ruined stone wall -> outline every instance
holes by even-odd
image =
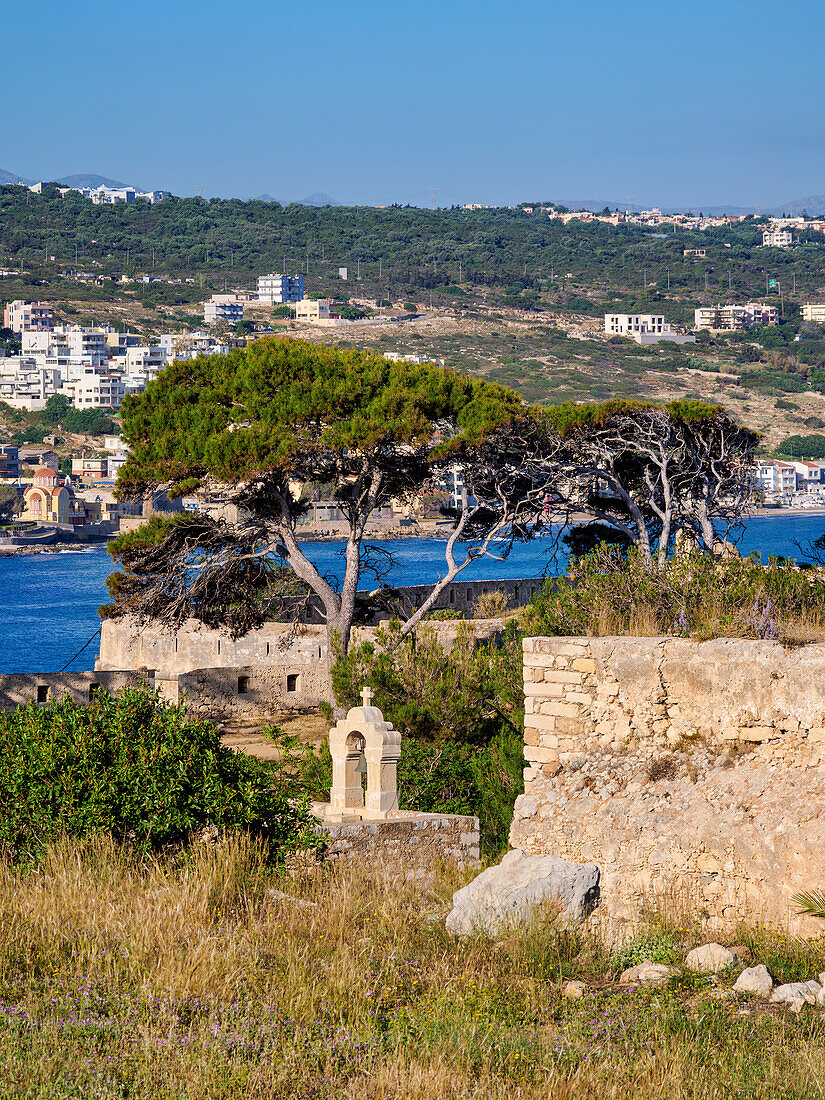
[[[525,739],[525,793],[517,800],[510,836],[511,846],[582,863],[593,861],[602,869],[601,923],[619,939],[649,910],[667,910],[701,916],[710,931],[734,931],[738,923],[764,921],[802,930],[813,926],[796,915],[791,895],[825,885],[825,645],[788,648],[775,641],[721,639],[701,643],[678,638],[533,638],[524,641]]]
[[[224,633],[192,622],[174,634],[142,626],[127,618],[102,622],[100,655],[96,663],[96,670],[136,670],[149,677],[164,699],[176,704],[186,696],[189,707],[203,716],[221,720],[235,718],[267,718],[287,708],[309,709],[330,698],[329,658],[325,627],[303,625],[296,631],[286,624],[268,624],[235,641]],[[460,620],[422,623],[419,629],[432,631],[446,650],[454,643]],[[480,643],[505,629],[502,619],[473,620],[465,624]],[[376,639],[375,627],[356,627],[353,632],[353,644]]]
[[[300,709],[317,707],[327,695],[328,676],[325,668],[316,662],[301,664],[235,666],[231,668],[204,668],[181,674],[175,680],[177,699],[172,696],[173,686],[163,695],[176,702],[185,702],[190,713],[215,720],[264,719],[282,714],[286,706]]]
[[[61,699],[67,694],[76,702],[89,703],[95,691],[104,690],[112,694],[125,687],[141,686],[147,682],[145,675],[135,671],[100,672],[71,672],[36,674],[0,674],[0,710],[11,710],[30,702],[36,702],[45,705]]]
[[[441,861],[451,862],[462,868],[479,860],[479,818],[462,815],[432,814],[397,811],[385,820],[340,821],[322,821],[316,828],[327,840],[330,854],[340,856],[368,857],[370,861],[392,868],[421,871]]]

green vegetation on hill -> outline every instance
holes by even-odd
[[[762,233],[753,221],[708,231],[655,234],[643,227],[571,223],[566,226],[541,214],[502,209],[474,211],[404,207],[370,208],[283,206],[273,202],[186,198],[172,198],[159,204],[94,205],[72,192],[61,199],[55,188],[34,196],[21,187],[0,187],[0,254],[13,263],[34,264],[48,251],[60,262],[74,265],[75,247],[83,263],[99,262],[102,274],[153,269],[157,273],[200,273],[233,280],[284,267],[307,271],[317,289],[345,288],[337,277],[338,266],[348,266],[374,297],[416,297],[414,291],[441,292],[445,301],[461,302],[466,285],[499,287],[505,303],[532,310],[542,305],[541,292],[549,291],[556,304],[584,312],[601,310],[601,298],[618,306],[650,308],[666,298],[692,298],[707,290],[718,296],[764,294],[766,261],[785,287],[793,274],[800,290],[818,286],[825,238],[787,250],[758,251]],[[191,292],[186,286],[165,288],[151,284],[136,291],[148,302],[184,302]],[[704,247],[709,255],[701,262],[682,256],[686,247]],[[689,320],[691,308],[684,306],[673,319]]]
[[[777,446],[777,453],[793,458],[811,460],[825,458],[825,436],[817,434],[799,435],[790,436]]]

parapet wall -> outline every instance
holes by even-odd
[[[111,672],[123,669],[137,672],[149,679],[169,702],[182,702],[185,693],[188,707],[202,716],[218,719],[237,718],[268,718],[286,709],[306,709],[316,707],[331,696],[330,664],[325,627],[301,624],[297,629],[285,624],[270,623],[235,641],[222,631],[208,629],[197,623],[188,623],[174,634],[142,626],[127,617],[103,620],[97,670]],[[418,629],[432,631],[446,650],[453,645],[461,620],[425,622]],[[488,640],[504,628],[502,619],[471,620],[466,625],[478,641]],[[353,632],[353,645],[377,637],[374,627],[356,627]]]
[[[313,804],[313,813],[321,819],[316,831],[326,838],[330,855],[342,857],[367,857],[372,864],[422,874],[440,862],[450,862],[461,868],[478,862],[480,834],[478,818],[470,816],[396,811],[381,820],[344,820],[326,819],[327,805]]]
[[[802,930],[808,923],[796,916],[792,894],[825,886],[825,645],[788,648],[774,641],[720,639],[703,643],[673,638],[533,638],[524,641],[525,739],[525,794],[517,799],[510,837],[513,848],[598,864],[602,871],[601,922],[619,938],[652,909],[689,912],[702,917],[710,930],[734,931],[738,923],[764,921]]]
[[[11,710],[31,702],[43,705],[62,699],[66,695],[80,703],[89,703],[96,691],[102,690],[112,694],[123,688],[139,686],[147,682],[146,675],[136,671],[71,672],[36,674],[0,674],[0,710]]]

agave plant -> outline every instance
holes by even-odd
[[[798,906],[800,915],[806,915],[825,919],[825,891],[814,891],[797,894],[792,897],[792,901]]]

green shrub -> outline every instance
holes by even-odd
[[[242,828],[267,839],[273,854],[312,842],[305,811],[291,807],[273,786],[268,771],[258,762],[223,747],[213,724],[188,717],[184,708],[168,705],[146,689],[124,689],[114,697],[100,690],[86,706],[65,698],[46,707],[30,704],[0,716],[0,849],[15,858],[29,858],[63,833],[74,838],[101,831],[133,842],[146,851],[184,842],[195,829],[211,824],[223,829]]]
[[[764,566],[759,557],[719,559],[696,553],[673,556],[663,568],[648,568],[635,550],[616,549],[603,544],[591,553],[576,559],[568,575],[547,583],[540,594],[519,614],[519,627],[525,636],[607,635],[624,634],[648,636],[666,634],[706,638],[722,636],[803,639],[806,630],[825,628],[825,575],[820,571],[799,570],[793,563],[772,559]]]
[[[647,960],[654,963],[672,965],[680,961],[684,953],[683,945],[679,944],[671,933],[663,933],[640,936],[626,944],[614,953],[613,962],[615,969],[620,972]]]

